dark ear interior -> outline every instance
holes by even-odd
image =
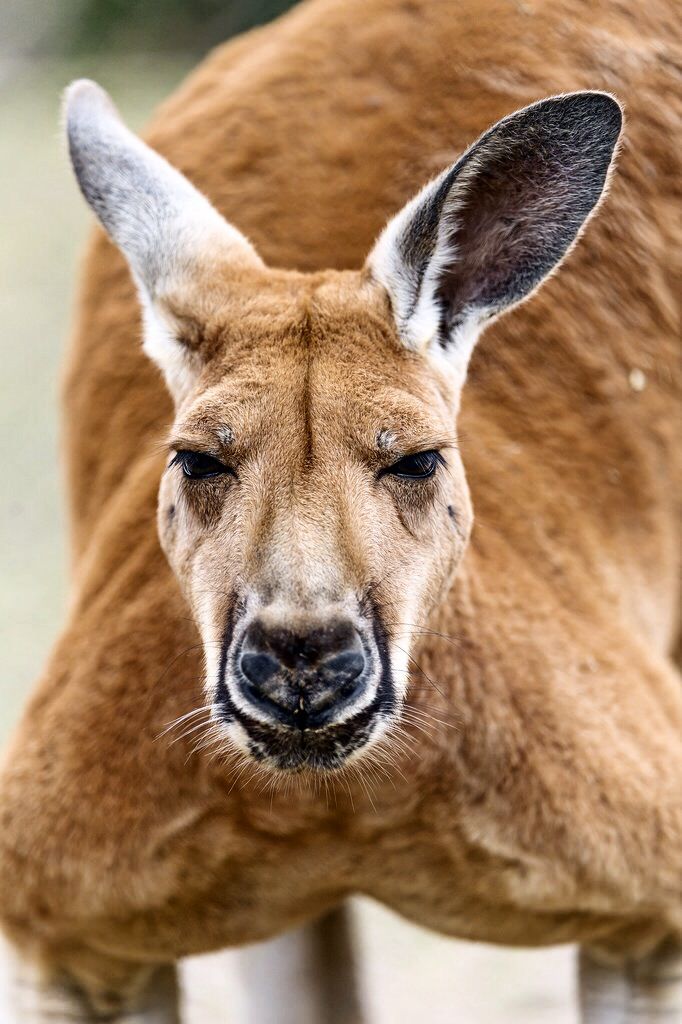
[[[484,319],[515,303],[532,291],[563,257],[600,198],[622,124],[622,114],[618,103],[607,94],[587,91],[544,100],[502,120],[480,138],[440,182],[403,237],[403,256],[409,265],[437,254],[437,266],[434,278],[435,296],[442,308],[442,340],[476,311]]]

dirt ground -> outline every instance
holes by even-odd
[[[67,529],[61,503],[57,407],[59,365],[67,328],[78,248],[89,220],[68,172],[57,129],[58,94],[73,76],[85,75],[99,79],[113,93],[131,123],[138,126],[160,98],[178,81],[190,63],[184,56],[162,60],[144,55],[124,60],[0,66],[0,321],[3,325],[0,366],[0,431],[4,440],[0,481],[0,744],[6,738],[58,628],[65,602],[67,569]],[[357,904],[358,932],[362,950],[363,988],[373,1024],[546,1024],[575,1024],[573,950],[514,951],[446,940],[408,925],[379,907],[365,902]],[[182,966],[186,1024],[262,1024],[249,1016],[239,953],[221,954],[190,960]],[[0,991],[0,1021],[6,1019]]]

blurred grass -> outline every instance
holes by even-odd
[[[181,38],[186,49],[195,52],[202,52],[219,41],[275,18],[290,6],[295,0],[156,0],[152,3],[141,3],[137,0],[81,0],[75,7],[78,16],[72,15],[69,21],[68,45],[74,52],[107,49],[158,51],[172,47]]]
[[[24,0],[0,0],[0,60],[12,60],[20,56],[39,56],[148,53],[174,52],[179,49],[198,57],[211,47],[233,35],[275,18],[293,4],[295,0],[135,0]]]
[[[7,735],[63,621],[66,597],[67,529],[62,502],[58,436],[58,393],[60,370],[71,307],[77,256],[90,219],[70,174],[58,132],[58,102],[61,89],[75,76],[93,76],[111,91],[130,125],[137,128],[195,62],[194,55],[109,55],[25,63],[0,85],[0,313],[3,329],[0,344],[0,428],[3,440],[0,482],[0,748]],[[373,1024],[407,1024],[420,1019],[436,1024],[575,1024],[570,954],[566,949],[525,952],[454,942],[401,923],[385,910],[364,901],[359,912],[364,986]],[[222,1024],[228,1014],[231,1024],[259,1024],[249,1017],[238,952],[190,960],[184,967],[187,1024]]]

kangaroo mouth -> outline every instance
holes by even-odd
[[[228,688],[223,682],[219,694],[219,719],[227,726],[238,725],[245,737],[249,753],[256,762],[265,763],[280,771],[292,772],[308,770],[319,771],[332,771],[340,768],[382,731],[381,725],[390,719],[395,703],[389,679],[382,677],[374,701],[355,716],[339,724],[332,724],[319,728],[295,728],[264,723],[250,716],[235,705],[230,696]]]

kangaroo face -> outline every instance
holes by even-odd
[[[307,275],[267,269],[247,240],[221,217],[189,182],[125,128],[104,92],[84,81],[68,90],[66,120],[72,161],[83,193],[127,258],[143,303],[145,349],[161,368],[177,405],[158,508],[161,543],[192,608],[206,649],[206,689],[216,720],[233,746],[277,771],[334,770],[364,752],[397,722],[408,687],[411,636],[423,628],[435,603],[441,601],[463,555],[472,525],[470,499],[456,443],[456,418],[470,354],[485,324],[529,295],[564,257],[602,194],[621,124],[619,105],[603,93],[577,93],[542,101],[499,122],[389,223],[360,272]]]
[[[407,686],[410,637],[425,621],[463,552],[471,521],[470,503],[455,438],[453,411],[456,397],[451,376],[400,344],[384,289],[361,274],[330,274],[312,278],[257,270],[242,276],[237,290],[227,282],[214,317],[196,325],[197,337],[209,333],[211,352],[193,390],[182,403],[171,432],[169,461],[160,490],[159,527],[163,547],[190,601],[206,647],[208,686],[218,716],[240,748],[283,769],[337,766],[384,732],[397,714]]]

